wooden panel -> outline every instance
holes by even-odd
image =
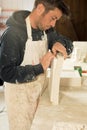
[[[73,41],[77,41],[78,39],[78,38],[73,25],[70,19],[68,19],[63,17],[58,21],[57,22],[55,28],[57,31],[58,32],[63,35],[69,38]]]
[[[65,1],[70,7],[71,12],[72,16],[71,14],[71,20],[75,29],[77,36],[78,36],[78,40],[81,41],[85,41],[83,40],[87,41],[87,25],[86,27],[87,19],[87,14],[86,16],[87,8],[86,10],[87,6],[87,0],[65,0]]]

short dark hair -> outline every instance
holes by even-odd
[[[35,0],[34,6],[34,10],[36,8],[38,4],[42,3],[45,7],[47,13],[49,10],[54,10],[56,8],[60,9],[64,15],[69,16],[70,12],[69,8],[63,0]]]

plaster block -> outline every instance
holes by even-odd
[[[59,99],[59,94],[60,80],[60,76],[62,69],[64,58],[60,53],[59,53],[56,58],[55,57],[51,65],[51,70],[50,75],[48,88],[49,88],[50,101],[53,103],[51,104],[58,105]]]

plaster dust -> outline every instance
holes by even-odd
[[[87,130],[87,127],[85,125],[73,123],[68,123],[70,124],[63,122],[58,122],[60,123],[56,123],[53,127],[52,130]]]
[[[36,112],[35,117],[33,121],[33,123],[30,130],[87,130],[87,98],[87,88],[82,87],[80,88],[72,88],[64,90],[60,90],[59,105],[52,105],[52,104],[49,99],[48,89],[46,89],[46,90],[42,96]]]

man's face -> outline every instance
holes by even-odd
[[[50,10],[49,12],[45,14],[46,13],[41,14],[38,20],[37,25],[39,29],[44,31],[50,28],[55,26],[57,20],[59,20],[61,18],[62,14],[61,10],[60,10],[57,8],[53,9],[55,10]]]

